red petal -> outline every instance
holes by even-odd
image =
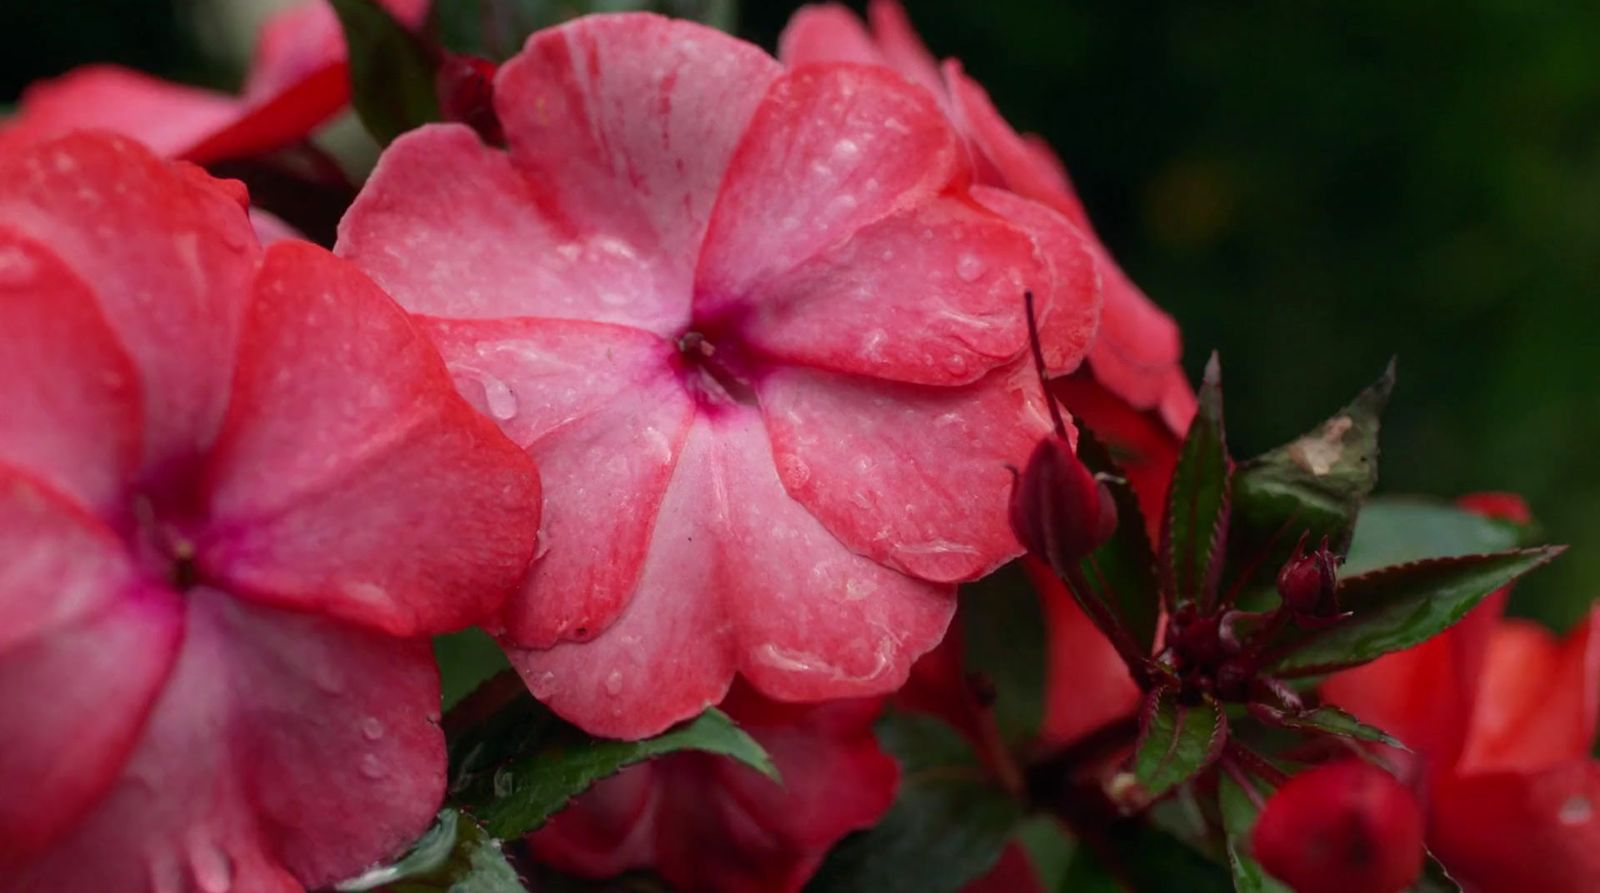
[[[1085,369],[1072,375],[1051,380],[1050,390],[1081,427],[1086,427],[1115,453],[1119,466],[1126,474],[1138,498],[1144,521],[1152,542],[1159,542],[1159,530],[1166,503],[1167,491],[1181,443],[1174,431],[1156,411],[1139,411],[1105,388]]]
[[[646,15],[593,16],[535,34],[523,51],[501,68],[495,83],[495,100],[513,157],[541,197],[576,238],[593,237],[599,249],[654,259],[654,293],[680,301],[687,297],[711,209],[737,143],[780,66],[754,46],[703,26]]]
[[[412,312],[452,318],[542,317],[620,323],[675,336],[687,321],[689,287],[684,270],[673,273],[669,267],[693,262],[657,254],[655,246],[639,246],[629,241],[627,219],[604,228],[577,228],[534,181],[514,168],[506,153],[484,147],[470,129],[459,125],[431,125],[404,136],[391,145],[340,225],[338,253],[355,261]]]
[[[397,855],[428,826],[444,790],[444,746],[437,720],[438,686],[426,641],[399,642],[315,618],[253,606],[204,589],[188,593],[188,631],[179,662],[118,784],[66,837],[25,868],[7,875],[8,890],[31,893],[86,889],[102,893],[141,893],[153,889],[229,889],[291,893],[323,887]]]
[[[138,383],[132,364],[104,320],[89,289],[44,246],[0,226],[0,307],[4,307],[4,324],[0,328],[0,444],[0,463],[27,470],[87,507],[105,513],[118,506],[139,457],[141,419]]]
[[[1023,197],[1039,202],[1057,211],[1087,232],[1091,232],[1086,214],[1061,169],[1045,160],[1036,146],[1030,144],[1005,121],[982,86],[965,74],[959,62],[950,59],[943,64],[943,82],[948,86],[952,118],[958,130],[972,142],[982,166],[987,168],[986,182],[992,182]]]
[[[819,63],[840,62],[888,65],[887,61],[858,17],[848,9],[836,3],[802,5],[789,20],[779,38],[779,59],[788,67]]]
[[[171,462],[190,460],[211,442],[224,411],[237,334],[260,251],[236,192],[194,170],[167,164],[127,140],[80,134],[0,158],[0,218],[13,229],[48,246],[96,295],[103,315],[140,374],[145,412],[144,455],[147,473]],[[138,226],[111,226],[110,221],[136,221]]]
[[[902,6],[895,0],[872,0],[868,6],[868,18],[879,47],[889,65],[904,76],[928,90],[936,96],[943,96],[943,85],[936,60],[917,35]]]
[[[1141,700],[1139,689],[1110,641],[1094,625],[1059,579],[1037,559],[1025,559],[1044,611],[1048,641],[1048,669],[1045,710],[1038,737],[1043,748],[1064,748],[1092,732],[1134,714]]]
[[[1440,785],[1433,797],[1431,847],[1453,875],[1470,889],[1489,891],[1537,890],[1552,893],[1576,893],[1593,890],[1600,866],[1600,762],[1579,760],[1530,774],[1499,772],[1462,777]]]
[[[142,588],[114,535],[52,491],[26,478],[0,470],[0,554],[8,557],[0,572],[0,741],[0,789],[7,793],[0,805],[0,870],[6,872],[61,835],[102,795],[117,777],[170,668],[182,630],[181,604],[166,594]]]
[[[1032,366],[1016,363],[962,388],[934,388],[876,382],[798,369],[777,371],[759,383],[762,404],[785,488],[852,550],[925,580],[949,582],[978,578],[1021,551],[1006,519],[1013,468],[1022,468],[1038,440],[1050,432]]]
[[[1194,397],[1180,366],[1181,342],[1177,324],[1133,284],[1098,240],[1089,240],[1101,273],[1104,299],[1099,335],[1089,357],[1092,372],[1106,387],[1138,409],[1156,409],[1175,432],[1186,431],[1194,410]]]
[[[525,647],[549,647],[564,639],[588,639],[613,623],[637,584],[659,510],[695,409],[674,372],[676,351],[668,341],[638,330],[600,323],[541,320],[507,320],[490,322],[428,321],[429,332],[442,350],[461,393],[538,461],[545,500],[540,537],[544,554],[530,572],[523,595],[507,604],[506,631],[509,639]]]
[[[1077,368],[1088,351],[1098,330],[1102,300],[1095,264],[1084,234],[1066,218],[1045,206],[1000,189],[977,187],[972,194],[979,202],[1028,232],[1046,265],[1049,286],[1036,292],[1037,322],[1047,370],[1053,375],[1070,372]]]
[[[733,325],[768,298],[767,290],[809,259],[843,243],[864,226],[923,204],[952,183],[959,171],[955,139],[931,98],[880,68],[845,65],[808,66],[780,77],[760,104],[730,164],[706,236],[696,284],[695,309],[697,320],[722,320]],[[881,266],[881,256],[875,254],[865,265]]]
[[[230,413],[207,472],[211,519],[198,556],[204,573],[264,601],[316,610],[403,636],[460,628],[496,610],[524,574],[535,540],[539,488],[533,466],[524,453],[459,398],[434,348],[396,305],[355,269],[308,243],[285,242],[269,249],[241,348]]]
[[[1484,665],[1467,745],[1458,770],[1464,772],[1507,770],[1533,771],[1586,756],[1591,751],[1596,731],[1596,711],[1600,704],[1600,638],[1593,633],[1600,607],[1596,607],[1562,643],[1543,628],[1529,621],[1506,620],[1494,631]]]
[[[105,130],[137,140],[161,156],[178,157],[216,131],[228,125],[243,113],[245,104],[234,96],[166,81],[130,69],[108,65],[92,65],[75,69],[57,78],[34,83],[25,91],[19,116],[6,124],[6,129],[30,141],[51,139],[79,129]]]
[[[1063,324],[1050,331],[1053,353],[1076,349],[1080,356],[1089,332],[1067,336],[1061,328],[1074,326],[1067,312],[1057,313],[1051,264],[1043,263],[1029,234],[996,216],[958,200],[939,198],[867,225],[782,274],[759,283],[735,322],[738,340],[777,361],[889,379],[928,384],[964,384],[1021,355],[1027,345],[1024,293],[1031,289],[1048,300],[1047,319]],[[1093,286],[1093,275],[1084,264],[1077,287]],[[1075,336],[1080,344],[1061,344]],[[1096,304],[1087,300],[1091,316]]]

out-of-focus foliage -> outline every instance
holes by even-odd
[[[1044,134],[1065,158],[1104,236],[1130,273],[1184,325],[1192,375],[1213,347],[1228,359],[1231,436],[1240,456],[1258,453],[1284,431],[1305,429],[1395,353],[1400,356],[1400,383],[1386,417],[1383,490],[1446,494],[1507,488],[1528,496],[1548,539],[1577,547],[1519,590],[1515,607],[1565,627],[1600,589],[1600,371],[1593,348],[1600,323],[1600,4],[1575,0],[1529,3],[1511,0],[1201,4],[1170,0],[1131,4],[1105,0],[909,0],[909,14],[938,54],[959,56],[1016,125]],[[25,82],[91,59],[114,59],[173,77],[229,84],[225,66],[198,50],[192,16],[216,17],[209,0],[68,0],[0,4],[0,103],[12,102]],[[770,46],[796,2],[744,2],[740,33]]]

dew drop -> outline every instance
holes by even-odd
[[[363,737],[370,741],[377,741],[383,737],[385,730],[384,726],[381,720],[374,716],[367,716],[361,720],[360,726]]]
[[[500,421],[506,421],[515,417],[519,408],[516,396],[504,382],[492,376],[484,376],[482,380],[487,408],[491,416]]]
[[[833,145],[832,154],[835,159],[841,162],[850,162],[860,155],[860,146],[853,140],[845,138],[839,140]]]
[[[33,279],[36,273],[36,263],[22,251],[15,248],[0,249],[0,284],[16,286],[25,285]]]
[[[958,277],[965,282],[974,282],[981,276],[985,269],[985,265],[982,259],[972,253],[962,253],[957,260],[956,269]]]
[[[623,675],[621,671],[614,669],[610,673],[605,680],[604,687],[607,694],[614,697],[620,695],[623,687]]]
[[[1589,799],[1581,795],[1573,795],[1564,802],[1558,811],[1558,819],[1561,824],[1570,826],[1588,823],[1593,817],[1593,805]]]
[[[957,375],[965,374],[967,370],[967,360],[963,355],[954,353],[947,355],[944,359],[943,364],[946,370],[951,373]]]
[[[190,865],[196,885],[204,893],[227,893],[232,889],[234,877],[234,866],[231,858],[213,843],[197,841],[190,848]]]
[[[495,773],[492,779],[492,786],[495,796],[499,798],[509,797],[515,790],[515,776],[512,772],[503,769]]]
[[[385,769],[382,762],[376,754],[366,753],[359,762],[359,772],[361,776],[369,780],[377,780],[383,778],[385,774]]]

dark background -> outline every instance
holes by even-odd
[[[937,55],[959,57],[1016,126],[1044,134],[1063,156],[1106,241],[1131,275],[1184,326],[1191,374],[1213,347],[1225,358],[1230,431],[1241,456],[1272,446],[1321,419],[1379,373],[1391,353],[1400,356],[1400,383],[1386,429],[1382,488],[1452,495],[1482,489],[1511,489],[1528,496],[1550,539],[1577,547],[1520,589],[1517,608],[1565,627],[1600,589],[1600,359],[1600,3],[1511,0],[1310,0],[1298,3],[1087,0],[909,0],[908,10]],[[73,0],[6,2],[0,12],[0,102],[11,102],[27,81],[91,60],[118,60],[170,77],[220,85],[236,82],[243,60],[205,54],[193,16],[203,0]],[[741,31],[770,48],[794,3],[745,2]]]

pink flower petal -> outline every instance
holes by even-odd
[[[937,61],[918,36],[903,7],[897,0],[870,0],[867,15],[874,36],[889,66],[937,96],[943,96],[942,84]]]
[[[56,78],[35,83],[25,90],[19,115],[5,128],[30,141],[54,138],[78,129],[105,130],[137,140],[162,156],[178,157],[243,114],[244,102],[226,94],[161,80],[134,70],[111,65],[93,65],[75,69]]]
[[[681,325],[708,217],[736,144],[781,66],[754,46],[703,26],[647,15],[593,16],[535,34],[523,52],[501,67],[496,79],[496,103],[514,159],[570,239],[586,240],[598,251],[653,258],[656,295],[623,293],[631,303],[648,298],[665,301]]]
[[[544,554],[530,571],[523,596],[507,604],[507,638],[526,647],[548,647],[563,639],[590,639],[612,623],[637,585],[659,510],[695,409],[673,370],[677,352],[668,341],[639,330],[599,323],[523,319],[488,322],[427,321],[427,327],[464,395],[538,461],[545,499],[540,538]]]
[[[1440,785],[1432,801],[1429,847],[1466,888],[1487,891],[1535,890],[1552,893],[1580,893],[1594,889],[1595,878],[1600,877],[1600,762],[1581,758],[1536,773],[1498,772],[1466,776]]]
[[[760,383],[762,404],[785,488],[854,551],[923,579],[951,582],[976,579],[1022,551],[1006,522],[1013,468],[1022,468],[1035,444],[1049,431],[1041,390],[1030,364],[1020,363],[996,371],[976,383],[960,388],[933,388],[882,383],[797,369],[774,372]]]
[[[773,86],[755,114],[730,166],[706,236],[697,282],[694,310],[699,321],[724,319],[736,326],[742,314],[768,298],[766,291],[785,274],[869,224],[924,203],[948,186],[960,173],[955,139],[931,98],[880,68],[844,65],[811,66],[784,75]]]
[[[516,168],[504,152],[484,147],[470,129],[457,125],[430,125],[392,143],[341,224],[337,252],[357,262],[411,312],[464,319],[534,317],[614,322],[669,335],[687,321],[689,284],[669,268],[684,261],[637,249],[624,238],[625,224],[615,230],[576,228],[543,190]]]
[[[79,134],[0,158],[0,215],[15,232],[44,243],[93,291],[106,320],[140,374],[145,415],[143,462],[146,474],[159,474],[168,464],[190,460],[209,444],[221,420],[227,398],[227,377],[216,370],[231,368],[238,329],[260,252],[237,193],[223,183],[163,162],[133,142]]]
[[[1098,332],[1102,300],[1097,272],[1088,238],[1064,216],[1044,205],[1021,197],[1014,193],[987,187],[974,187],[973,196],[982,204],[1029,232],[1048,271],[1047,285],[1036,291],[1036,309],[1040,338],[1047,368],[1052,375],[1069,373],[1079,366]]]
[[[779,38],[778,58],[788,67],[810,64],[836,62],[887,65],[885,58],[859,18],[847,8],[836,3],[802,5],[789,20]]]
[[[118,505],[138,460],[141,423],[139,386],[131,363],[107,325],[89,289],[44,246],[0,226],[0,305],[6,309],[0,336],[0,463],[28,471],[102,515]]]
[[[464,626],[495,610],[524,574],[537,531],[538,482],[528,457],[460,398],[434,348],[405,314],[357,270],[308,243],[285,242],[269,248],[241,346],[230,413],[207,470],[211,517],[199,548],[202,573],[263,601],[319,611],[400,635],[433,633]]]
[[[927,384],[960,384],[974,381],[996,366],[1017,358],[1026,346],[1024,291],[1053,294],[1052,279],[1027,233],[963,201],[935,199],[863,227],[841,242],[824,249],[784,275],[761,284],[739,324],[739,340],[774,360],[839,371]],[[1084,265],[1080,285],[1093,286],[1093,273]]]
[[[438,686],[426,640],[403,643],[313,617],[249,605],[207,590],[188,593],[188,630],[180,659],[120,780],[67,837],[20,871],[7,876],[8,893],[55,893],[72,889],[102,893],[144,893],[148,890],[240,890],[299,893],[338,881],[402,851],[430,822],[444,789],[444,745],[437,721]]]
[[[988,171],[983,180],[1001,185],[1011,192],[1053,208],[1081,228],[1088,229],[1088,220],[1069,183],[1058,166],[1043,162],[1037,148],[1019,135],[999,113],[985,89],[965,73],[958,61],[948,59],[943,66],[943,82],[948,88],[952,118],[958,130],[975,144],[977,158]]]
[[[0,555],[8,556],[0,571],[0,741],[0,791],[0,871],[6,871],[64,833],[115,780],[171,665],[182,629],[182,605],[170,596],[143,588],[127,561],[121,544],[108,530],[44,486],[16,474],[0,470]]]

